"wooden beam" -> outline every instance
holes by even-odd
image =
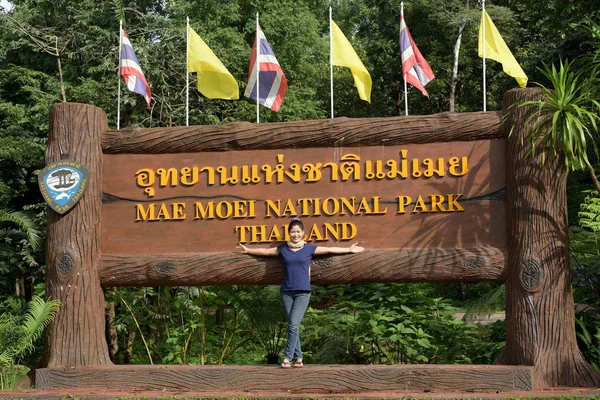
[[[107,131],[102,134],[102,151],[107,154],[153,154],[243,150],[297,148],[387,145],[477,140],[501,138],[505,136],[500,112],[473,112],[471,113],[442,113],[430,115],[377,118],[342,118],[257,124],[245,122],[240,122],[218,125],[140,129],[125,129],[114,131]]]
[[[112,367],[92,366],[81,368],[48,368],[36,370],[36,389],[78,388],[112,390],[149,390],[180,391],[184,390],[205,391],[280,391],[290,393],[355,393],[369,391],[401,391],[412,390],[435,391],[493,391],[532,390],[532,367],[473,365],[312,365],[291,372],[272,365],[251,366],[133,365],[117,365]]]
[[[435,249],[371,250],[360,254],[336,256],[317,256],[313,258],[311,277],[314,284],[357,284],[379,282],[435,282],[458,281],[504,280],[505,252],[501,249],[488,247],[472,249]],[[183,286],[249,284],[280,284],[283,276],[281,260],[277,257],[258,257],[233,252],[229,253],[165,254],[102,255],[100,262],[100,280],[103,287],[130,286]]]

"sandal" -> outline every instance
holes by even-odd
[[[301,360],[299,360],[295,362],[293,366],[295,367],[293,368],[303,368],[303,361]]]
[[[281,365],[281,368],[286,369],[292,368],[291,367],[290,361],[286,360],[284,360]]]

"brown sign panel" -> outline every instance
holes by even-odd
[[[106,254],[173,253],[208,253],[233,251],[238,241],[262,246],[272,246],[285,240],[285,227],[291,217],[299,216],[304,223],[307,239],[317,244],[346,246],[356,242],[369,249],[505,247],[505,140],[497,140],[379,146],[214,152],[148,155],[104,154],[102,220],[102,251]]]

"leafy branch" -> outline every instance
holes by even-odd
[[[551,87],[536,83],[543,93],[541,100],[527,101],[520,104],[515,103],[511,108],[524,108],[524,125],[529,127],[526,138],[529,143],[529,149],[526,156],[535,156],[539,151],[543,163],[548,156],[557,157],[561,152],[564,156],[565,167],[570,170],[587,169],[596,190],[600,191],[600,184],[587,154],[589,142],[598,158],[598,148],[595,141],[598,130],[600,104],[594,97],[593,87],[585,75],[585,70],[575,71],[573,63],[561,61],[558,70],[553,64],[550,68],[546,63],[539,71],[551,82]],[[514,131],[512,127],[510,134]]]

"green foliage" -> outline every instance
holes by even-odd
[[[58,300],[49,300],[47,301],[35,295],[27,305],[26,313],[22,316],[17,315],[10,313],[4,313],[0,315],[0,382],[2,385],[2,390],[7,389],[3,376],[3,371],[15,365],[21,358],[34,349],[35,342],[40,338],[43,331],[59,311],[60,303]]]
[[[591,192],[584,200],[584,201],[581,205],[581,210],[578,215],[579,215],[579,222],[581,226],[590,230],[595,233],[600,233],[600,199],[597,192]],[[600,243],[596,243],[596,244],[600,246]]]
[[[279,359],[279,354],[283,347],[287,334],[287,329],[285,313],[281,304],[280,295],[280,290],[278,286],[249,286],[239,288],[234,298],[235,304],[241,308],[249,319],[251,324],[250,328],[259,344],[265,349],[267,362],[271,364],[277,364]]]
[[[42,233],[39,228],[39,221],[46,213],[34,214],[30,211],[35,211],[35,207],[30,207],[29,211],[10,211],[0,209],[0,275],[4,276],[0,281],[0,301],[9,296],[14,295],[15,282],[19,288],[23,288],[26,293],[16,293],[24,299],[28,299],[33,291],[32,287],[37,279],[41,280],[40,274],[43,269],[39,262],[43,240]],[[27,286],[30,290],[25,290]]]
[[[594,192],[591,192],[581,205],[580,222],[581,228],[575,227],[571,228],[570,238],[571,246],[571,254],[573,262],[573,271],[576,300],[581,303],[591,305],[594,307],[600,307],[600,232],[598,220],[600,211],[597,197],[593,196]]]
[[[25,234],[31,247],[34,251],[40,249],[42,245],[40,234],[35,225],[32,217],[28,214],[24,212],[11,212],[0,209],[0,224],[6,222],[10,222],[18,226]],[[7,237],[11,231],[3,230],[0,233],[0,239]]]
[[[118,288],[107,293],[107,300],[115,303],[117,312],[114,326],[118,334],[119,346],[122,350],[117,363],[148,363],[150,359],[162,363],[183,364],[187,363],[210,364],[238,363],[245,364],[262,362],[269,351],[269,333],[279,325],[270,326],[273,315],[279,315],[280,306],[274,307],[274,300],[267,296],[250,296],[257,291],[263,292],[264,288],[248,288],[234,286],[222,288],[169,287],[134,289]],[[127,346],[131,346],[131,359],[126,354]],[[128,344],[129,338],[133,338],[133,342]]]
[[[312,358],[317,362],[336,363],[491,363],[502,347],[505,340],[500,336],[490,339],[493,328],[470,324],[454,318],[455,309],[448,300],[428,297],[421,285],[378,284],[355,287],[337,286],[326,291],[322,296],[344,298],[340,302],[329,307],[327,312],[311,309],[306,320],[306,331],[313,332],[308,338],[310,342],[304,348],[308,361]],[[312,352],[307,350],[309,346],[313,348]]]
[[[575,302],[581,304],[582,310],[576,316],[577,335],[579,346],[588,362],[600,371],[600,320],[596,310],[600,309],[600,224],[598,220],[600,213],[600,205],[597,192],[587,191],[587,195],[580,207],[579,220],[580,227],[571,227],[570,242],[573,271],[574,296]]]
[[[597,315],[592,317],[585,314],[584,312],[576,319],[577,325],[577,336],[580,347],[581,348],[585,358],[596,370],[600,371],[600,319]]]
[[[543,162],[547,156],[554,158],[562,155],[567,170],[586,169],[589,173],[595,190],[600,192],[600,184],[588,155],[592,150],[597,162],[600,158],[598,151],[598,127],[600,103],[596,99],[600,89],[600,26],[587,18],[587,29],[594,39],[586,43],[596,50],[588,54],[581,54],[571,63],[561,59],[558,70],[554,64],[550,67],[544,63],[540,71],[549,82],[549,86],[536,82],[544,94],[541,100],[513,104],[511,108],[522,108],[524,112],[524,125],[529,127],[527,133],[530,148],[528,154],[533,156],[539,148]]]
[[[550,89],[538,83],[544,95],[541,100],[524,102],[517,107],[525,109],[525,125],[532,125],[527,137],[530,144],[529,154],[534,155],[541,149],[542,161],[548,157],[557,157],[560,153],[564,154],[565,167],[570,170],[592,168],[588,156],[588,144],[590,142],[597,156],[598,149],[594,140],[598,129],[597,124],[600,118],[597,112],[600,107],[600,103],[592,96],[591,87],[583,82],[585,78],[579,72],[575,71],[572,63],[561,61],[558,70],[554,65],[550,67],[545,64],[541,71],[551,83]]]

